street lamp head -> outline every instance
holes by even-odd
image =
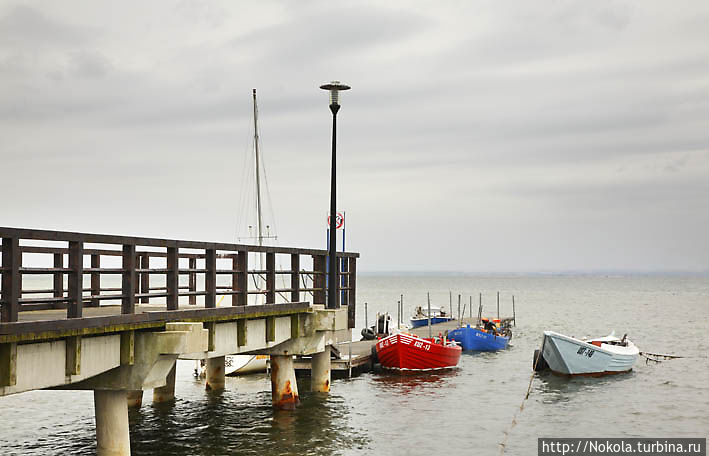
[[[339,91],[349,90],[350,86],[343,84],[339,81],[332,81],[332,82],[320,86],[321,89],[330,91],[330,105],[339,105]]]

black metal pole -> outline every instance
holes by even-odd
[[[329,106],[333,115],[332,138],[331,175],[330,206],[330,224],[329,262],[328,277],[328,291],[327,308],[334,309],[339,307],[338,303],[337,284],[337,271],[338,267],[336,261],[337,236],[336,235],[336,138],[336,115],[340,108],[339,104],[332,103]]]

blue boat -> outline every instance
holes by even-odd
[[[411,317],[410,321],[412,328],[415,328],[428,325],[428,317],[417,318]],[[443,316],[431,317],[431,325],[447,322],[454,319],[451,317]]]
[[[422,327],[428,325],[429,318],[427,309],[422,309],[420,306],[416,308],[414,316],[411,317],[410,321],[412,328]],[[447,322],[455,319],[451,316],[447,316],[445,312],[442,308],[438,309],[434,308],[431,311],[431,316],[430,320],[432,325]]]
[[[468,325],[448,332],[447,338],[454,340],[462,345],[463,351],[493,351],[505,349],[510,341],[511,335],[507,336],[500,335],[490,331],[487,332],[479,328]]]

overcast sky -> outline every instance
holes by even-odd
[[[124,1],[0,2],[0,226],[233,242],[253,125],[251,88],[258,89],[262,147],[280,246],[323,247],[329,199],[331,113],[321,84],[336,78],[352,86],[342,97],[338,123],[338,207],[347,213],[347,248],[361,253],[360,271],[408,270],[498,272],[709,270],[709,1],[491,1],[351,2],[321,1],[197,2],[187,1]]]

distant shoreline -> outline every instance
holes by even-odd
[[[357,275],[364,276],[438,276],[443,277],[462,276],[495,277],[554,276],[583,277],[581,276],[596,277],[683,277],[709,278],[709,271],[617,271],[613,270],[603,271],[572,271],[528,272],[483,272],[461,271],[365,271],[360,270]]]

